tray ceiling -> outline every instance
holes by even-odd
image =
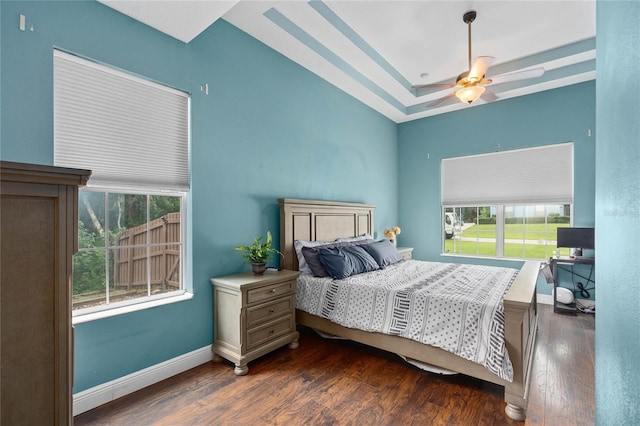
[[[410,88],[415,85],[437,83],[454,83],[458,74],[467,70],[467,26],[461,19],[467,10],[477,10],[477,17],[472,26],[472,56],[491,56],[495,58],[487,73],[487,77],[539,67],[546,69],[542,77],[488,86],[501,100],[595,79],[595,1],[353,1],[163,1],[99,0],[104,4],[186,43],[191,41],[218,19],[224,19],[397,123],[484,104],[482,98],[470,105],[459,102],[446,102],[435,107],[427,106],[430,102],[450,93],[451,88],[419,97]]]

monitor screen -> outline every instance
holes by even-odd
[[[595,249],[595,235],[594,228],[583,228],[561,227],[557,229],[557,247],[572,248]]]

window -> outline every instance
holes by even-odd
[[[102,309],[106,306],[115,307],[145,300],[183,293],[181,262],[184,251],[182,239],[181,219],[184,200],[184,194],[162,194],[156,195],[85,190],[80,192],[79,215],[79,252],[74,258],[73,283],[73,309],[88,312]]]
[[[570,226],[573,197],[573,143],[563,143],[554,145],[471,156],[446,159],[442,160],[442,197],[443,253],[463,255],[516,258],[545,259],[552,255],[556,248],[557,227]]]
[[[78,227],[79,252],[74,258],[73,289],[74,316],[185,294],[185,262],[186,196],[189,189],[189,94],[58,50],[54,50],[54,163],[58,166],[93,170],[87,188],[81,189],[79,197]]]
[[[462,206],[448,208],[445,212],[445,229],[444,252],[450,254],[514,258],[547,259],[555,253],[557,228],[570,226],[571,220],[571,206],[567,204],[555,204],[553,205],[531,205]],[[457,226],[452,228],[452,233],[446,232],[449,228],[446,215],[453,215],[460,218]],[[563,255],[569,255],[567,250]]]

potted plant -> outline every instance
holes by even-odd
[[[266,240],[263,242],[261,237],[256,238],[250,246],[243,245],[235,248],[235,250],[243,252],[242,256],[252,265],[252,268],[255,275],[263,275],[266,269],[266,263],[272,254],[277,254],[282,255],[281,252],[271,246],[272,242],[272,237],[270,231],[267,231]]]

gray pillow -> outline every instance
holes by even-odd
[[[403,260],[401,255],[395,246],[386,239],[362,246],[367,251],[380,267],[382,270],[388,266]]]
[[[331,277],[337,279],[343,279],[356,274],[373,271],[379,269],[379,266],[373,258],[359,245],[352,246],[324,247],[318,248],[318,255],[322,264]]]
[[[319,258],[318,251],[321,248],[329,248],[350,246],[359,245],[363,245],[375,242],[373,239],[365,239],[367,240],[349,241],[327,243],[321,246],[307,247],[302,247],[302,253],[307,265],[311,270],[312,274],[317,277],[326,277],[331,276],[326,270]]]
[[[319,247],[302,247],[302,253],[306,261],[307,266],[311,269],[313,276],[318,277],[327,277],[331,275],[329,275],[320,261],[318,253]],[[323,246],[321,247],[336,247],[332,243],[331,245]]]

